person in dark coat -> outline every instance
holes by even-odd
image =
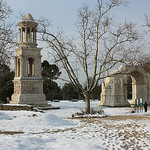
[[[144,107],[146,113],[147,111],[147,102],[145,100]]]

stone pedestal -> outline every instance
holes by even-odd
[[[46,101],[45,100],[45,95],[43,94],[13,94],[12,96],[12,100],[14,100],[9,103],[14,104],[25,104],[32,105],[37,107],[41,106],[39,107],[43,106],[47,106],[48,105]]]

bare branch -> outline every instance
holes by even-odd
[[[57,62],[60,61],[67,73],[69,80],[77,91],[82,95],[86,102],[89,103],[89,97],[90,93],[94,90],[98,83],[104,76],[108,72],[117,65],[121,63],[131,63],[136,60],[134,57],[131,57],[139,52],[141,48],[140,45],[137,50],[133,45],[140,37],[136,29],[136,25],[130,22],[130,23],[125,22],[124,24],[116,25],[114,26],[113,18],[109,16],[109,12],[115,7],[126,4],[126,0],[97,0],[97,9],[91,10],[88,5],[83,5],[78,11],[78,19],[76,25],[78,30],[79,36],[73,44],[73,40],[69,40],[69,38],[66,38],[62,32],[55,32],[54,34],[52,29],[48,30],[48,28],[52,26],[46,21],[41,21],[41,23],[44,23],[41,29],[42,39],[48,43],[52,51],[56,54],[55,58]],[[86,82],[86,89],[83,89],[80,82],[80,78],[85,78]],[[79,69],[82,70],[83,74],[77,74],[75,69],[77,65],[76,65],[75,61],[78,60],[77,64]]]
[[[9,61],[11,57],[12,53],[11,48],[15,46],[17,44],[16,40],[17,41],[16,37],[17,37],[15,32],[12,29],[13,24],[10,24],[8,21],[9,18],[11,13],[12,13],[12,11],[8,5],[7,4],[7,3],[2,0],[0,0],[0,64],[7,64]]]

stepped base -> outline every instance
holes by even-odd
[[[60,107],[54,107],[51,106],[47,107],[36,107],[40,110],[47,110],[56,109],[60,109]]]
[[[13,100],[9,102],[11,103],[9,104],[24,104],[31,105],[35,107],[44,107],[48,106],[48,101],[47,103],[46,98],[44,94],[13,94],[11,99]]]

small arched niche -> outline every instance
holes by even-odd
[[[130,75],[129,75],[127,79],[127,99],[132,100],[132,79]]]
[[[33,76],[34,74],[34,62],[33,58],[29,58],[28,61],[28,76]]]
[[[17,77],[20,77],[20,59],[18,57],[17,62]]]

